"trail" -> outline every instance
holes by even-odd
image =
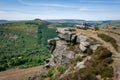
[[[105,42],[105,41],[98,37],[96,36],[98,35],[91,30],[86,30],[76,29],[77,34],[78,33],[81,33],[82,34],[90,37],[95,39],[101,43],[103,43],[101,44],[113,53],[116,53],[114,54],[118,53],[109,42]]]
[[[113,65],[114,73],[114,80],[120,80],[120,53],[114,49],[112,45],[110,43],[106,42],[105,41],[98,37],[96,36],[98,35],[94,32],[92,31],[94,30],[86,30],[76,29],[77,34],[78,33],[81,33],[82,34],[93,38],[97,40],[101,43],[102,43],[103,46],[107,48],[107,49],[113,53],[113,59],[114,61]],[[99,31],[96,33],[101,33],[106,34],[111,37],[112,37],[116,40],[118,45],[118,49],[120,50],[120,45],[119,47],[120,43],[120,35],[115,34],[111,33],[107,33],[104,29],[104,31]]]
[[[42,69],[42,66],[37,66],[39,67],[35,67],[24,69],[13,69],[1,72],[0,73],[0,80],[21,80],[19,79],[26,77],[31,75],[29,74],[33,74],[41,70],[39,69]]]

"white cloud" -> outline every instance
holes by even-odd
[[[72,6],[60,4],[54,3],[38,3],[40,2],[36,3],[34,1],[34,3],[23,1],[25,0],[19,0],[17,1],[25,5],[36,6],[41,6],[54,7],[72,7]]]
[[[64,13],[60,14],[62,13],[58,13],[48,14],[49,13],[41,14],[30,14],[22,12],[14,11],[0,11],[0,19],[11,20],[32,20],[36,18],[45,19],[65,19],[69,18],[67,19],[71,18],[71,16],[70,18],[71,14]],[[77,16],[76,15],[76,17],[77,17]]]
[[[86,12],[82,11],[84,12],[80,11],[78,12],[74,11],[65,13],[67,12],[52,12],[54,13],[50,12],[48,14],[48,12],[43,14],[39,13],[33,14],[23,12],[13,11],[7,11],[1,10],[0,13],[0,19],[11,20],[32,20],[36,18],[45,19],[72,19],[70,18],[74,19],[78,19],[91,20],[106,20],[115,19],[119,19],[120,15],[119,15],[116,13],[109,13],[108,15],[108,12],[104,13],[106,12],[102,13],[102,12],[95,14],[97,13]],[[53,14],[50,14],[51,13]]]
[[[81,0],[78,2],[82,2],[95,3],[108,3],[106,4],[112,3],[116,4],[120,3],[120,0]]]
[[[36,15],[30,14],[19,12],[12,12],[4,11],[0,11],[0,19],[14,20],[22,20],[26,19],[24,20],[31,19],[35,19],[36,18],[44,16],[42,15]]]

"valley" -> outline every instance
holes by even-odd
[[[38,79],[42,80],[42,79],[49,80],[56,78],[52,75],[56,73],[56,72],[52,72],[57,68],[58,68],[57,72],[61,71],[60,76],[62,77],[58,77],[62,80],[64,80],[65,77],[66,79],[68,75],[67,71],[65,74],[66,67],[62,67],[61,68],[62,64],[58,64],[60,65],[53,68],[47,69],[48,73],[46,71],[46,74],[41,78],[41,74],[40,73],[43,69],[43,67],[48,66],[50,65],[46,65],[45,61],[51,59],[51,55],[49,49],[53,48],[53,52],[55,48],[54,38],[52,43],[50,43],[50,45],[54,45],[53,47],[48,46],[49,42],[46,42],[50,39],[56,37],[55,41],[58,39],[58,44],[56,50],[58,49],[58,53],[51,52],[53,55],[56,54],[60,53],[60,57],[61,56],[61,52],[65,57],[69,52],[68,57],[72,56],[72,52],[76,54],[87,56],[84,58],[71,58],[70,60],[70,64],[64,64],[66,65],[70,65],[73,70],[73,73],[69,72],[71,75],[76,76],[73,67],[78,66],[75,64],[81,63],[81,66],[86,66],[91,68],[89,69],[93,69],[94,60],[95,59],[93,58],[93,62],[90,62],[91,66],[88,66],[88,60],[90,56],[93,57],[95,56],[93,55],[99,52],[94,53],[96,52],[91,51],[91,49],[87,49],[88,51],[83,52],[79,49],[85,49],[78,46],[78,43],[82,43],[80,42],[76,43],[74,39],[73,42],[69,41],[69,38],[71,34],[72,34],[73,38],[74,38],[75,38],[74,34],[80,34],[81,36],[85,36],[89,38],[91,39],[89,40],[95,40],[94,42],[90,42],[91,45],[100,45],[105,48],[106,55],[110,51],[112,54],[112,56],[107,56],[109,57],[104,60],[110,59],[111,61],[111,57],[114,61],[115,62],[106,63],[104,63],[113,67],[107,67],[107,69],[103,66],[105,65],[99,66],[95,61],[96,65],[96,71],[103,76],[99,78],[105,78],[106,80],[106,76],[110,76],[111,80],[114,74],[114,79],[119,80],[120,75],[120,71],[119,67],[120,63],[120,55],[119,57],[120,49],[120,41],[119,43],[120,35],[120,27],[119,29],[118,24],[118,22],[116,27],[115,24],[117,23],[111,22],[110,21],[111,25],[107,29],[105,25],[109,25],[109,21],[105,21],[105,23],[95,22],[85,23],[88,24],[92,24],[88,28],[88,29],[77,28],[79,27],[75,25],[82,25],[82,23],[78,23],[78,22],[83,20],[77,20],[77,22],[72,20],[61,20],[59,23],[59,19],[57,22],[51,21],[47,22],[39,19],[35,19],[35,20],[24,21],[9,23],[0,24],[0,72],[0,80],[31,80]],[[103,67],[103,70],[106,69],[106,71],[110,69],[111,73],[112,74],[105,74],[101,72],[97,69],[102,69],[99,67]],[[59,51],[59,47],[61,49],[67,49],[63,51],[67,52],[66,53]],[[64,33],[64,29],[62,32],[62,27],[63,29],[65,28],[69,31]],[[96,73],[90,71],[95,78]],[[56,62],[62,61],[63,60],[59,58]],[[102,61],[102,59],[98,60],[100,59],[94,58],[98,61]],[[56,30],[59,30],[60,27],[60,32],[56,33]],[[63,40],[68,38],[67,42]],[[87,46],[87,43],[83,43],[83,44]],[[84,73],[80,75],[84,75],[86,72]],[[98,25],[93,27],[93,25],[97,25],[96,24]],[[71,32],[73,28],[73,33],[72,33]],[[63,38],[62,40],[60,37],[64,37]],[[66,62],[68,58],[64,61],[65,62]],[[84,39],[86,37],[83,37],[83,41]],[[60,43],[58,37],[61,41]],[[71,61],[72,59],[73,61],[72,63]],[[55,57],[56,59],[58,56]],[[73,21],[73,23],[70,22]],[[108,52],[106,50],[107,48]],[[77,73],[79,73],[78,70]],[[114,23],[114,28],[113,26]],[[82,62],[80,61],[83,60]],[[82,64],[84,63],[85,65]],[[12,75],[7,75],[10,74]]]

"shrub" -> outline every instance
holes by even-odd
[[[53,76],[54,72],[52,69],[49,69],[47,75],[49,77]]]
[[[112,53],[108,50],[107,49],[102,47],[103,46],[99,46],[94,53],[94,55],[97,55],[97,58],[100,59],[104,59],[112,56]]]
[[[92,49],[91,48],[87,48],[87,54],[90,55],[93,53]]]
[[[6,67],[4,65],[0,65],[0,71],[2,71],[6,70]]]
[[[103,47],[101,46],[100,46],[95,50],[94,55],[99,55],[100,51],[102,51]]]
[[[50,77],[50,80],[57,80],[53,77]]]
[[[103,62],[110,64],[114,61],[113,60],[110,56],[109,58],[104,59]]]
[[[112,53],[108,50],[105,48],[101,46],[99,46],[93,54],[92,57],[93,58],[85,63],[85,64],[87,68],[88,69],[83,69],[79,70],[82,72],[80,73],[85,73],[86,75],[85,71],[89,72],[94,75],[101,75],[102,77],[102,78],[106,79],[107,78],[111,78],[113,75],[113,69],[110,65],[113,61],[112,57]]]
[[[76,65],[78,61],[79,62],[83,60],[81,57],[79,57],[71,59],[70,63],[71,61],[71,64]]]
[[[68,46],[68,49],[75,52],[76,53],[78,53],[82,51],[79,49],[79,45],[77,44],[68,43],[67,48]]]
[[[98,56],[99,59],[104,59],[112,56],[112,53],[106,49],[103,48],[102,52],[101,50],[100,53]]]
[[[115,39],[107,35],[103,34],[98,34],[98,37],[102,38],[104,41],[109,42],[111,43],[114,48],[118,51],[118,47],[117,43]]]
[[[106,77],[112,78],[113,76],[113,68],[111,67],[106,67],[102,73],[101,74],[101,75],[103,78]]]
[[[92,73],[88,72],[85,73],[81,75],[81,80],[97,80],[96,75]]]
[[[57,69],[60,73],[64,73],[66,69],[64,67],[60,66],[58,66]]]
[[[96,76],[95,75],[92,71],[92,69],[86,68],[82,68],[84,69],[80,69],[79,71],[81,79],[82,80],[97,80]]]
[[[99,27],[94,27],[94,29],[95,31],[99,30]]]

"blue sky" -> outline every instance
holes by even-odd
[[[1,0],[0,3],[0,19],[15,20],[28,20],[37,18],[44,19],[75,19],[92,20],[120,20],[120,0]]]

